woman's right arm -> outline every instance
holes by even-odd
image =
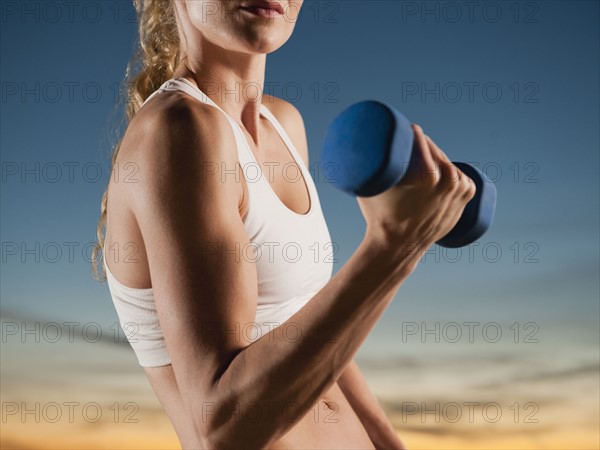
[[[422,145],[422,160],[431,171],[439,166],[442,177],[416,177],[378,196],[358,200],[368,223],[365,238],[350,259],[306,305],[289,319],[301,333],[301,339],[289,340],[283,332],[285,326],[277,327],[249,345],[241,339],[239,330],[255,321],[257,298],[257,272],[252,258],[245,257],[249,242],[238,209],[241,187],[233,169],[239,167],[234,137],[224,115],[210,106],[175,101],[170,106],[148,113],[134,124],[123,156],[139,166],[139,182],[127,186],[127,198],[141,231],[148,259],[157,311],[184,406],[193,419],[200,442],[211,448],[262,448],[282,437],[338,378],[390,302],[402,282],[415,268],[423,251],[448,231],[456,222],[473,191],[464,183],[451,182],[452,168],[439,163],[441,156],[425,143],[423,134],[418,130]],[[260,421],[248,411],[262,411]]]

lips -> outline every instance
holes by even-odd
[[[280,3],[276,1],[258,0],[246,3],[241,9],[257,16],[270,18],[284,14],[284,9]]]

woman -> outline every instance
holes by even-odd
[[[267,54],[281,47],[291,35],[303,0],[152,0],[137,0],[142,66],[130,87],[129,124],[113,158],[114,167],[135,167],[135,175],[122,180],[113,175],[104,197],[98,233],[111,293],[122,325],[151,384],[172,423],[183,448],[404,448],[352,358],[407,276],[414,270],[422,252],[453,228],[475,188],[418,126],[413,126],[418,144],[410,175],[381,195],[358,200],[367,225],[363,242],[336,275],[331,277],[330,239],[315,187],[308,171],[308,153],[302,117],[292,105],[262,93]],[[299,170],[292,180],[290,166]]]

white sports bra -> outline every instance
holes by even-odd
[[[158,93],[170,90],[183,91],[199,101],[217,107],[227,118],[235,136],[239,160],[248,186],[249,210],[243,221],[250,243],[255,248],[254,261],[257,271],[258,296],[255,323],[245,325],[238,330],[242,338],[250,343],[286,321],[306,304],[331,278],[333,266],[334,248],[323,214],[315,185],[309,171],[285,130],[271,112],[262,103],[260,112],[272,125],[283,140],[304,177],[310,197],[310,210],[305,214],[297,214],[282,203],[263,174],[239,125],[214,102],[192,83],[183,78],[174,78],[167,81],[147,98],[146,102]],[[167,345],[161,330],[155,305],[152,288],[144,289],[132,288],[124,285],[115,278],[104,259],[104,264],[110,293],[122,328],[142,367],[164,366],[171,363]],[[289,170],[284,173],[295,181],[303,182],[298,171]],[[293,335],[298,330],[289,330]]]

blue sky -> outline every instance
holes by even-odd
[[[596,447],[599,343],[599,54],[599,1],[429,2],[358,0],[307,2],[291,41],[268,58],[266,80],[270,93],[292,102],[304,115],[312,164],[318,161],[327,126],[342,109],[359,100],[376,99],[391,103],[425,130],[453,160],[476,163],[497,184],[498,202],[494,226],[479,242],[459,252],[434,246],[403,286],[359,353],[360,361],[376,394],[387,400],[428,398],[497,399],[510,403],[536,400],[549,418],[533,438],[533,448],[554,440],[545,427],[579,433],[581,446]],[[107,329],[118,320],[106,285],[92,280],[88,260],[99,212],[99,202],[109,177],[110,135],[115,129],[114,113],[118,103],[117,88],[131,53],[136,32],[130,1],[55,2],[4,2],[1,7],[0,52],[1,235],[2,251],[0,294],[4,320],[97,322]],[[16,397],[38,383],[33,368],[45,363],[44,380],[70,380],[69,385],[104,396],[113,382],[115,398],[121,398],[120,379],[95,388],[84,381],[103,374],[89,348],[79,344],[58,352],[59,360],[44,361],[45,348],[4,347],[3,378]],[[365,224],[355,200],[324,183],[321,172],[312,170],[332,238],[339,246],[335,271],[348,259],[362,238]],[[101,357],[119,367],[125,361],[130,373],[142,376],[132,354]],[[486,427],[477,429],[483,442],[491,435]],[[575,426],[564,427],[566,413]],[[55,393],[51,381],[43,389]],[[95,347],[103,356],[110,350]],[[75,360],[83,366],[73,370]]]
[[[599,67],[598,2],[588,1],[482,2],[471,10],[463,3],[382,1],[341,1],[337,2],[308,2],[291,41],[269,57],[266,79],[274,94],[294,103],[302,113],[307,127],[311,162],[317,162],[326,127],[339,111],[357,101],[372,98],[389,102],[426,130],[453,160],[471,161],[485,169],[498,187],[498,206],[494,226],[478,245],[458,256],[436,248],[405,284],[368,342],[394,341],[397,320],[483,320],[540,322],[557,339],[564,327],[597,336],[598,318]],[[136,32],[128,2],[81,2],[71,11],[64,5],[55,10],[36,2],[4,2],[2,9],[1,53],[2,237],[2,308],[42,318],[113,322],[116,317],[106,286],[92,281],[85,257],[88,243],[93,242],[100,198],[108,178],[110,114],[115,110],[116,86],[122,78]],[[346,261],[362,237],[364,222],[355,201],[323,182],[320,176],[315,180],[333,240],[340,245],[336,270]]]
[[[541,305],[554,301],[560,310],[566,303],[545,290],[547,283],[559,284],[570,298],[568,311],[583,320],[597,310],[598,228],[598,2],[523,2],[518,9],[505,3],[484,2],[478,8],[451,7],[439,2],[346,1],[307,3],[291,41],[269,57],[266,80],[272,93],[293,102],[303,114],[308,134],[311,161],[316,163],[327,125],[340,110],[357,101],[372,98],[387,101],[423,127],[453,159],[476,162],[496,182],[499,196],[495,224],[475,251],[473,263],[463,257],[454,264],[428,262],[415,273],[403,291],[415,296],[459,299],[458,308],[477,309],[488,300],[472,300],[460,285],[489,290],[485,297],[496,304],[498,295],[511,305],[521,296],[519,306],[537,314]],[[116,90],[133,46],[134,29],[129,2],[84,2],[70,11],[65,6],[55,11],[34,2],[13,4],[11,9],[3,5],[2,48],[2,241],[6,244],[2,275],[2,307],[33,311],[45,316],[113,317],[105,287],[96,285],[89,277],[83,249],[93,239],[99,199],[108,177],[109,116],[115,110]],[[316,179],[333,240],[340,244],[339,265],[347,259],[361,238],[364,224],[355,201]],[[496,251],[496,246],[503,252],[497,263],[485,263],[484,252]],[[40,263],[20,248],[23,243],[27,249],[39,246]],[[523,262],[531,253],[538,262]],[[508,283],[516,288],[514,293],[505,290]],[[74,259],[69,258],[69,248],[75,248]],[[64,254],[55,258],[57,245]]]

